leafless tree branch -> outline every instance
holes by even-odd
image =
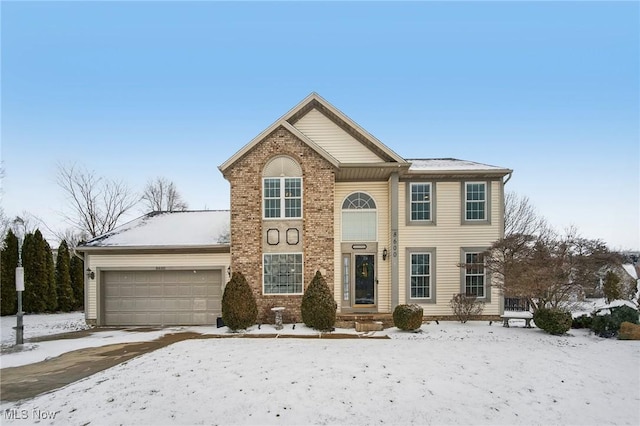
[[[95,172],[80,168],[75,165],[58,165],[57,184],[66,194],[72,214],[66,216],[67,220],[79,231],[84,231],[92,238],[110,231],[118,225],[118,220],[138,202],[137,198],[123,182],[112,180],[97,176]]]
[[[188,206],[186,202],[183,200],[174,183],[163,177],[159,177],[148,181],[143,192],[141,199],[148,211],[182,211],[187,210]]]

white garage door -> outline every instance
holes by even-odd
[[[155,270],[153,271],[105,271],[102,275],[104,300],[104,325],[135,325],[139,326],[156,325],[210,325],[216,323],[216,317],[221,316],[222,282],[222,270]]]

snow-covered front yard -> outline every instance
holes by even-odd
[[[441,322],[422,325],[422,333],[402,333],[393,328],[377,334],[387,334],[392,339],[246,338],[207,339],[184,341],[142,356],[50,393],[16,404],[3,402],[1,410],[18,409],[29,419],[14,422],[21,425],[36,421],[37,413],[54,412],[55,418],[38,424],[463,424],[507,424],[640,425],[640,342],[598,338],[583,330],[571,330],[567,336],[550,336],[538,329],[504,328],[498,324]],[[300,325],[293,332],[288,325],[287,333],[314,334]],[[200,328],[204,333],[219,333],[224,329]],[[259,332],[274,332],[264,325]],[[2,424],[13,423],[3,417]]]

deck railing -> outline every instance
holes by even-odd
[[[504,302],[504,311],[517,311],[515,312],[524,311],[530,311],[530,305],[528,299],[524,298],[511,298],[505,297]]]

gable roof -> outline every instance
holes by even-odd
[[[133,220],[87,242],[78,247],[77,251],[89,251],[99,249],[145,248],[150,249],[205,248],[218,248],[229,247],[230,210],[211,210],[209,211],[153,212]]]
[[[219,166],[220,171],[224,174],[227,170],[267,136],[279,127],[283,127],[292,133],[337,168],[341,166],[338,160],[315,142],[295,128],[294,124],[313,109],[317,109],[352,137],[364,145],[386,162],[406,164],[405,160],[331,104],[316,93],[313,92],[244,146],[225,162]]]

